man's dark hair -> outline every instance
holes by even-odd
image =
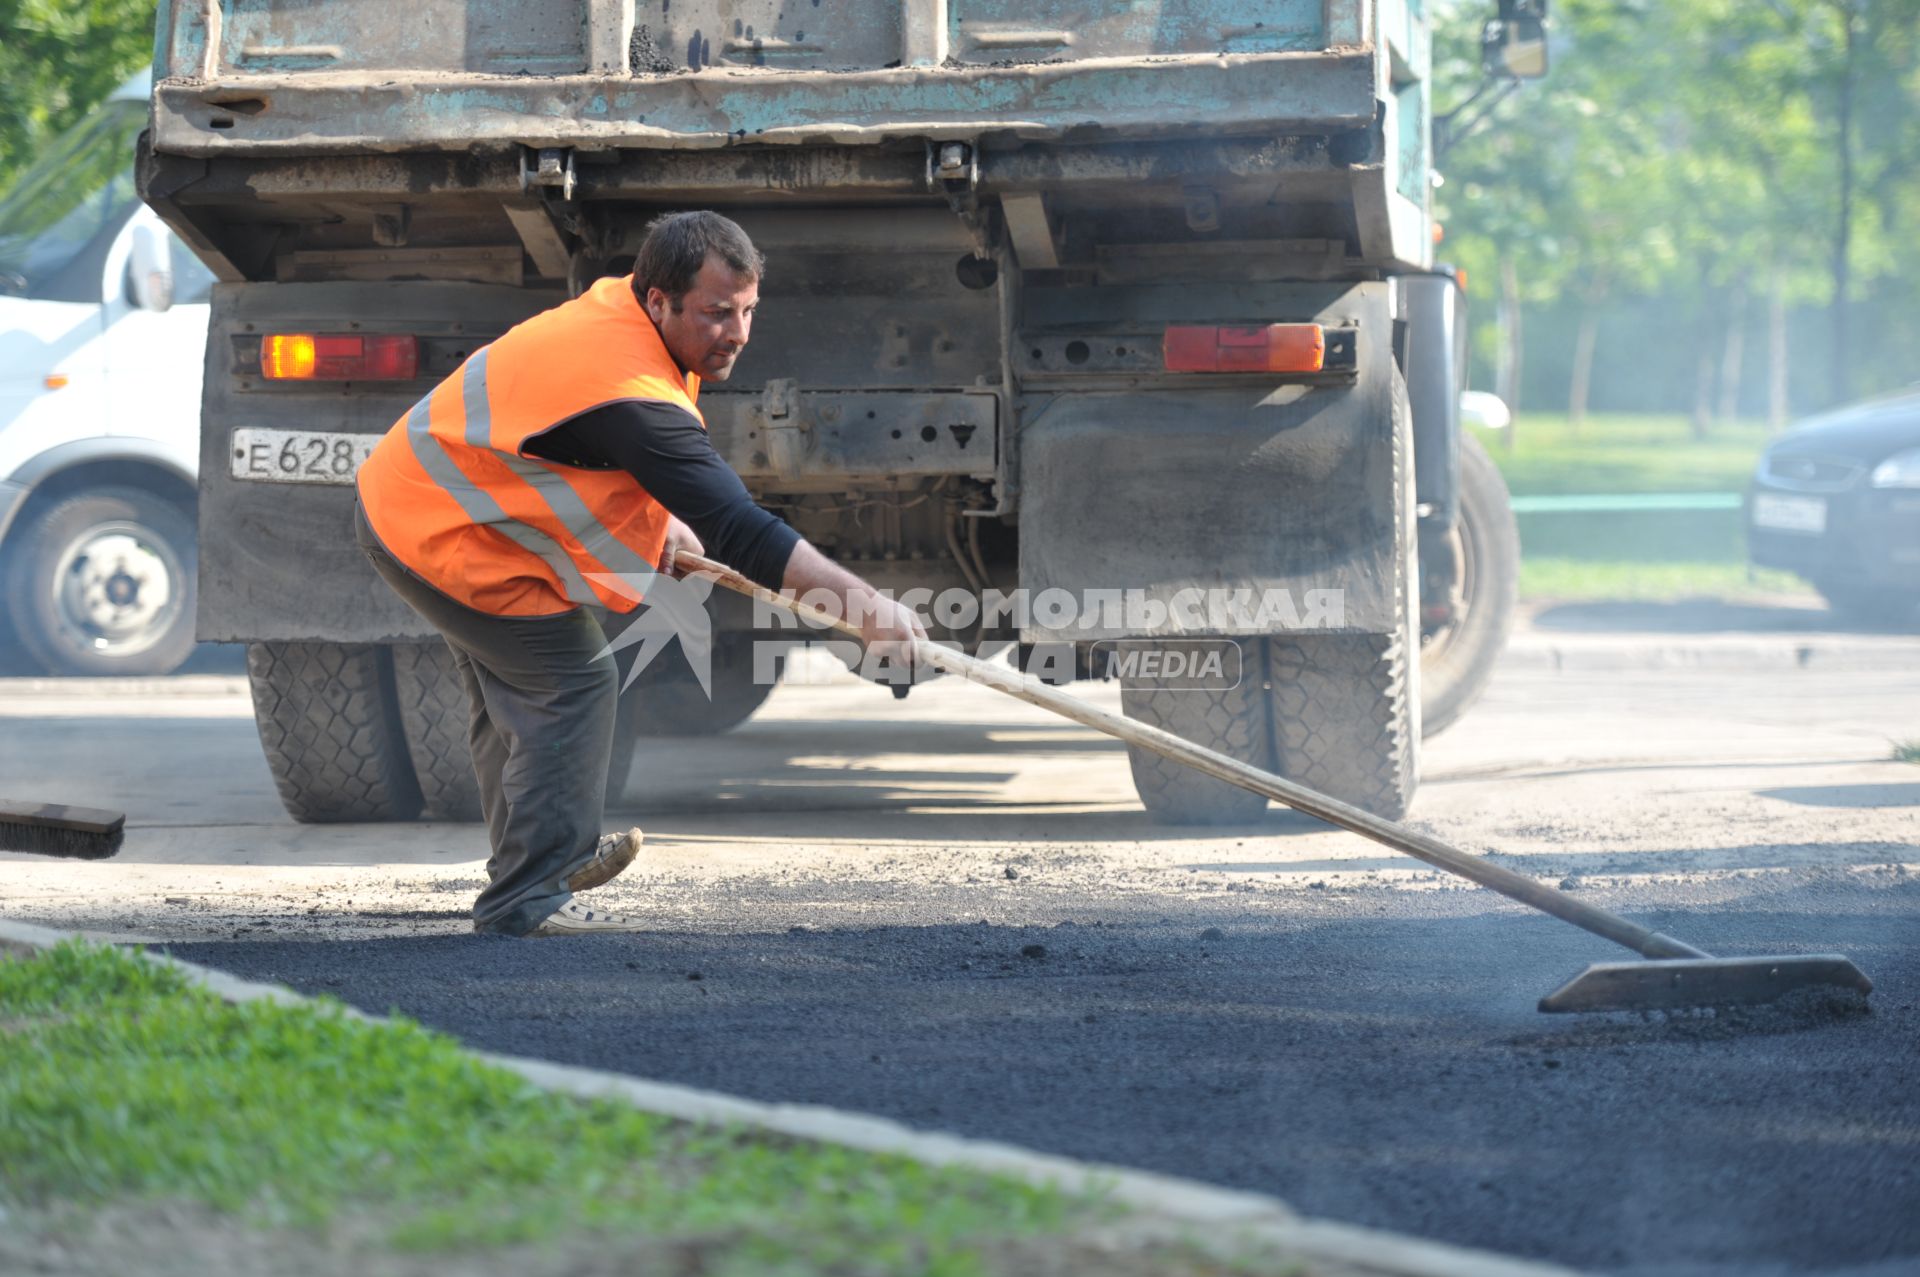
[[[739,224],[713,211],[701,210],[663,215],[651,222],[635,263],[633,289],[642,306],[651,287],[663,290],[676,312],[710,253],[738,274],[758,280],[764,272],[764,259]]]

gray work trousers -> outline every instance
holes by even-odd
[[[498,617],[469,608],[436,589],[393,558],[376,537],[356,501],[355,537],[377,574],[418,614],[446,638],[470,703],[469,741],[491,848],[487,884],[472,908],[476,932],[524,935],[572,898],[563,881],[592,854],[600,835],[617,709],[618,674],[599,620],[585,607],[543,618]]]

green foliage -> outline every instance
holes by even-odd
[[[105,98],[129,76],[151,61],[154,42],[155,0],[0,0],[0,82],[7,90],[0,98],[0,193],[5,191],[19,172],[43,148]]]
[[[1667,320],[1663,327],[1623,335],[1648,355],[1669,355],[1677,345],[1717,358],[1727,324],[1739,322],[1737,300],[1779,292],[1788,307],[1830,307],[1843,278],[1850,306],[1871,305],[1874,317],[1920,312],[1920,242],[1907,223],[1920,200],[1920,0],[1555,0],[1552,75],[1517,92],[1472,136],[1456,140],[1443,159],[1438,211],[1448,230],[1447,255],[1468,268],[1478,302],[1493,299],[1503,258],[1514,266],[1522,301],[1537,310],[1576,314],[1614,298],[1657,299]],[[1796,347],[1794,392],[1809,406],[1822,405],[1833,380],[1808,369],[1831,359],[1875,360],[1852,379],[1854,393],[1905,384],[1916,374],[1905,342],[1872,342],[1864,318],[1841,346],[1837,327],[1824,336],[1817,360]],[[1435,68],[1440,109],[1464,99],[1480,81],[1476,34],[1491,4],[1457,0],[1436,19]],[[1484,358],[1493,347],[1491,304],[1477,311],[1476,348]],[[1751,352],[1749,379],[1759,385],[1765,350]]]
[[[1892,742],[1890,758],[1894,761],[1916,764],[1920,764],[1920,739]]]
[[[102,228],[117,224],[136,199],[132,166],[135,139],[146,124],[146,113],[137,102],[122,101],[94,115],[58,139],[17,175],[16,188],[0,200],[0,273],[36,284],[60,271]]]
[[[110,949],[68,943],[30,961],[0,961],[0,1195],[20,1204],[163,1196],[248,1214],[264,1226],[317,1226],[345,1208],[379,1211],[399,1247],[438,1249],[540,1241],[583,1230],[726,1239],[727,1271],[963,1274],[978,1271],[980,1245],[1059,1232],[1104,1219],[1106,1207],[1004,1180],[887,1157],[670,1122],[620,1105],[559,1099],[467,1055],[451,1040],[408,1023],[366,1023],[333,1006],[227,1005],[165,969]]]

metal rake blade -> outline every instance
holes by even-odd
[[[1540,1012],[1623,1011],[1764,1003],[1798,990],[1824,986],[1870,993],[1873,982],[1846,957],[1834,954],[1685,959],[1594,964],[1539,1002]]]

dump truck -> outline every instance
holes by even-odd
[[[162,0],[141,194],[217,275],[203,381],[198,635],[245,644],[262,743],[287,809],[302,821],[469,818],[475,809],[461,692],[444,645],[370,573],[349,535],[354,467],[414,401],[505,328],[630,267],[649,220],[669,210],[715,208],[743,224],[769,259],[752,343],[731,380],[705,387],[700,402],[713,443],[761,501],[827,552],[883,588],[1050,600],[1046,607],[935,610],[933,634],[979,652],[1000,645],[1062,677],[1118,673],[1125,712],[1390,818],[1404,813],[1417,785],[1425,666],[1427,727],[1456,718],[1484,680],[1511,611],[1517,550],[1498,475],[1459,426],[1464,331],[1460,280],[1435,264],[1429,14],[1422,0],[530,0]],[[745,720],[769,693],[752,654],[782,636],[716,602],[711,688],[680,663],[655,662],[633,684],[614,763],[617,794],[647,736],[718,732]],[[1146,809],[1172,823],[1250,819],[1265,800],[1136,752],[1131,766]],[[1486,25],[1489,62],[1523,76],[1544,51],[1540,0],[1503,0]],[[1235,669],[1209,681],[1177,663],[1094,659],[1140,641],[1168,651],[1230,640]],[[294,337],[316,358],[262,360]]]

